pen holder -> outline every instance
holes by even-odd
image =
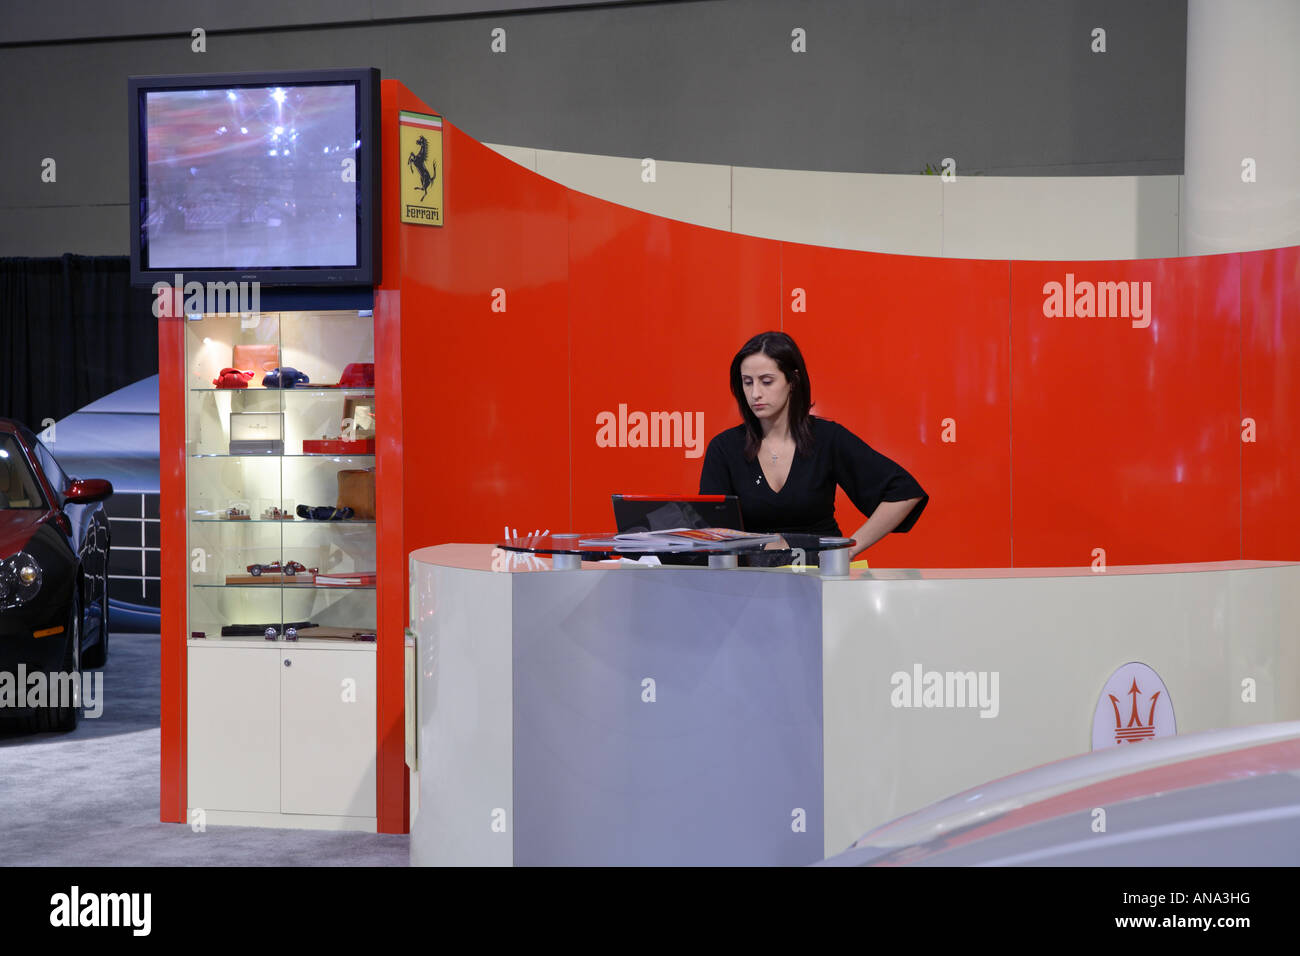
[[[817,558],[821,576],[825,578],[829,577],[838,578],[848,577],[850,568],[850,548],[842,547],[831,550],[821,550]],[[822,539],[823,545],[836,541],[838,539]]]

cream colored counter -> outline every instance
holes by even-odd
[[[491,545],[444,545],[412,553],[412,629],[416,635],[418,808],[411,834],[413,864],[799,864],[833,855],[875,825],[987,780],[1089,750],[1099,703],[1103,722],[1113,707],[1101,691],[1120,666],[1140,661],[1158,674],[1178,732],[1300,718],[1300,564],[1254,562],[1121,568],[858,572],[840,580],[787,570],[619,567],[587,563],[578,571],[552,571],[544,559],[493,562]],[[1122,708],[1146,716],[1154,690],[1140,688]]]

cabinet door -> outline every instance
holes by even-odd
[[[188,708],[187,803],[190,808],[278,813],[280,809],[280,736],[277,732],[280,719],[280,655],[271,648],[243,648],[216,644],[188,647]]]
[[[376,816],[376,697],[375,654],[371,651],[300,648],[281,650],[281,812],[291,813],[370,817]]]

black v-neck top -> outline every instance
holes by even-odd
[[[841,486],[857,509],[869,517],[881,502],[921,498],[894,531],[906,532],[913,526],[928,503],[928,495],[903,467],[876,451],[842,425],[810,415],[815,445],[810,455],[795,454],[786,482],[777,493],[768,484],[758,460],[745,461],[745,427],[740,425],[717,434],[709,443],[702,464],[699,494],[737,494],[746,531],[768,533],[843,536],[834,515],[835,486]]]

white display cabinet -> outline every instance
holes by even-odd
[[[216,642],[188,641],[188,803],[191,822],[201,809],[204,823],[217,824],[375,831],[376,816],[376,771],[375,767],[376,697],[375,658],[358,645],[313,646],[309,644]]]
[[[373,321],[368,311],[190,315],[185,324],[187,387],[186,434],[188,700],[187,805],[211,823],[375,830],[376,819],[376,526],[373,498],[375,412],[373,380],[357,373],[374,362]],[[267,370],[293,368],[311,379],[295,388],[265,387]],[[225,387],[251,373],[245,387]],[[356,499],[351,515],[336,509]]]

